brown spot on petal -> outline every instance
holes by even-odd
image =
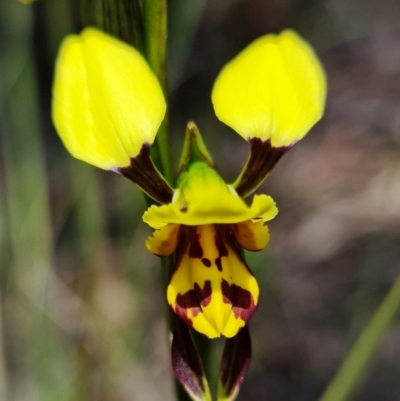
[[[196,293],[194,289],[192,289],[183,294],[178,294],[176,300],[176,304],[180,306],[181,308],[185,309],[189,309],[199,307],[199,302],[196,296]]]
[[[219,257],[215,259],[215,263],[217,267],[218,271],[222,272],[223,268],[222,266],[222,262],[220,257]]]
[[[174,311],[184,322],[190,326],[192,326],[192,320],[188,316],[188,310],[192,311],[191,312],[193,317],[197,316],[201,311],[201,309],[194,290],[193,289],[183,294],[178,294],[175,303]]]
[[[209,267],[207,268],[211,267],[211,261],[207,258],[202,258],[202,260],[201,260],[204,266]]]
[[[228,256],[228,250],[225,244],[221,234],[218,230],[215,235],[215,244],[218,251],[218,256],[215,260],[215,263],[217,267],[218,271],[222,272],[223,269],[222,264],[222,257],[224,257]]]
[[[200,305],[204,307],[208,305],[211,300],[212,292],[211,280],[206,280],[204,284],[204,286],[202,289],[196,282],[194,285],[194,289],[198,299]]]
[[[200,241],[200,234],[196,232],[195,228],[191,234],[190,240],[189,255],[190,258],[196,258],[201,259],[203,256],[203,250]]]
[[[217,231],[217,232],[215,236],[215,244],[217,249],[219,253],[219,257],[228,256],[228,250],[222,238],[221,234]]]
[[[232,293],[230,284],[227,281],[223,279],[221,285],[223,299],[224,303],[231,304],[233,303],[231,301],[232,297]]]
[[[176,298],[174,310],[176,314],[188,324],[192,327],[192,320],[188,316],[188,311],[189,309],[194,317],[198,315],[201,311],[200,305],[204,307],[208,305],[211,300],[212,290],[211,281],[207,280],[204,284],[204,287],[202,288],[196,283],[194,284],[194,288],[190,290],[183,294],[179,294]]]
[[[256,310],[256,306],[252,295],[250,291],[246,290],[239,286],[235,284],[229,284],[226,280],[222,280],[221,286],[222,292],[224,298],[224,302],[228,303],[225,299],[229,300],[232,305],[232,310],[236,318],[240,318],[245,321],[247,321],[252,317]]]

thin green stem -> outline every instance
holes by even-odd
[[[144,39],[145,47],[145,54],[148,62],[154,72],[158,78],[165,94],[166,90],[166,43],[167,21],[167,15],[166,0],[144,0],[143,3]]]
[[[372,319],[353,346],[336,375],[330,383],[319,401],[343,401],[348,400],[363,377],[363,375],[382,340],[383,336],[389,328],[393,320],[400,311],[400,274],[388,293],[375,313]]]
[[[159,80],[165,96],[167,99],[166,58],[167,17],[167,7],[166,0],[143,0],[143,7],[144,39],[145,54],[147,61]],[[159,166],[167,181],[171,182],[171,169],[169,149],[168,128],[168,115],[166,115],[157,135],[155,143],[153,146],[155,163]]]
[[[89,25],[93,17],[91,13],[95,12],[94,18],[96,25],[105,31],[117,37],[123,41],[132,45],[141,52],[143,52],[143,28],[139,0],[86,0],[82,2],[82,12],[84,21]],[[95,1],[95,7],[93,7],[93,1]]]

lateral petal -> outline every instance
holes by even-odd
[[[273,147],[288,146],[301,139],[321,117],[324,109],[326,93],[326,80],[324,71],[317,57],[311,47],[292,30],[286,30],[278,35],[266,35],[253,42],[223,68],[215,82],[212,94],[212,100],[217,117],[223,122],[232,128],[246,140],[256,137],[265,140],[270,139]]]
[[[265,248],[268,243],[270,238],[269,233],[268,227],[264,225],[263,220],[255,221],[247,220],[247,221],[236,224],[232,226],[232,230],[234,234],[236,240],[241,247],[249,251],[259,251]]]
[[[176,249],[178,241],[178,235],[180,226],[176,224],[167,224],[167,225],[158,230],[154,231],[153,235],[147,238],[146,242],[146,246],[148,250],[157,256],[168,256]]]
[[[140,53],[132,47],[96,29],[87,28],[79,35],[70,35],[63,42],[58,56],[53,89],[53,120],[60,137],[71,154],[75,157],[100,168],[110,170],[130,165],[130,159],[138,155],[143,144],[153,142],[166,110],[165,100],[159,83]]]

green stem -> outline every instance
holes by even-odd
[[[336,375],[330,383],[319,401],[343,401],[348,400],[361,380],[384,335],[389,328],[393,320],[400,311],[400,274],[388,293],[375,313],[372,319],[350,351]]]
[[[141,52],[143,52],[143,31],[141,13],[139,0],[84,0],[82,3],[82,11],[84,23],[88,25],[92,25],[91,20],[93,17],[92,13],[95,13],[94,18],[95,24],[105,31],[127,43],[133,46]],[[94,2],[95,7],[92,6]]]
[[[167,99],[166,58],[167,17],[167,7],[166,0],[143,0],[144,45],[146,58],[150,66],[157,77],[163,90],[165,96]],[[169,153],[168,126],[168,116],[166,115],[157,135],[156,140],[153,146],[155,160],[168,182],[171,182],[171,169]]]

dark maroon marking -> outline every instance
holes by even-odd
[[[201,259],[203,256],[203,249],[200,242],[200,235],[196,230],[194,227],[193,229],[190,236],[190,238],[189,257],[192,258],[196,258]]]
[[[222,291],[223,302],[228,304],[232,304],[232,294],[231,287],[227,281],[223,279],[221,283],[221,287]]]
[[[130,159],[130,166],[116,169],[117,171],[132,181],[136,184],[153,199],[163,204],[171,202],[173,194],[173,190],[165,180],[155,166],[150,156],[150,144],[144,143],[139,154],[135,157]]]
[[[218,271],[222,272],[223,268],[222,266],[222,262],[220,257],[219,257],[215,259],[215,263],[217,267]]]
[[[196,295],[195,289],[192,289],[183,294],[178,294],[176,298],[176,304],[180,306],[181,308],[185,309],[189,309],[199,307],[199,301]]]
[[[191,320],[187,316],[187,309],[191,309],[194,316],[201,312],[200,305],[204,306],[208,305],[211,300],[212,290],[211,281],[207,280],[204,284],[204,287],[202,288],[196,283],[194,284],[194,288],[190,290],[183,294],[177,294],[176,301],[175,312],[188,324],[192,325]]]
[[[186,253],[188,249],[189,245],[189,240],[195,228],[192,227],[181,225],[179,230],[178,237],[177,247],[176,249],[169,258],[169,282],[176,271],[179,267],[181,263],[183,257]]]
[[[224,257],[228,256],[228,250],[224,242],[223,237],[220,231],[216,226],[215,243],[216,247],[218,251],[218,256],[215,260],[215,263],[217,267],[218,271],[222,272],[223,269],[222,264],[222,257]]]
[[[184,322],[190,326],[192,326],[192,321],[187,315],[187,310],[190,309],[194,318],[197,314],[201,312],[201,308],[197,299],[195,291],[192,289],[187,292],[183,294],[178,294],[175,302],[174,311]]]
[[[237,307],[243,309],[248,309],[254,304],[252,301],[252,295],[250,291],[246,290],[239,286],[235,284],[231,284],[231,287],[233,295],[233,307]]]
[[[197,296],[198,302],[199,302],[201,306],[205,307],[206,306],[210,303],[211,299],[212,291],[211,281],[210,280],[206,280],[204,284],[203,290],[196,282],[194,285],[194,290]]]
[[[173,310],[176,315],[177,316],[189,326],[191,327],[193,326],[193,322],[187,315],[187,310],[182,308],[181,307],[177,305]],[[194,317],[198,315],[197,314],[201,312],[201,311],[200,307],[196,308],[192,308],[191,310],[193,314]]]
[[[211,267],[211,261],[207,258],[202,258],[202,260],[201,260],[204,266],[209,267],[207,268]]]
[[[220,235],[223,240],[223,243],[230,247],[237,257],[243,264],[250,273],[251,275],[252,273],[248,266],[247,265],[243,255],[243,250],[238,243],[233,232],[233,230],[232,225],[224,224],[225,225],[220,224],[215,226]]]
[[[232,309],[234,313],[236,318],[240,318],[246,322],[252,317],[255,312],[257,307],[254,303],[253,297],[250,291],[246,290],[239,286],[235,284],[230,285],[226,280],[222,280],[221,284],[221,288],[224,301],[225,302],[225,298],[229,299],[232,304]]]
[[[249,138],[250,150],[250,155],[247,161],[245,168],[240,177],[240,181],[238,185],[235,189],[240,197],[243,197],[255,190],[263,181],[283,155],[287,151],[291,148],[291,146],[283,147],[277,147],[275,148],[271,146],[270,140],[264,141],[258,138]]]
[[[219,254],[219,257],[228,256],[228,250],[223,239],[221,234],[218,229],[217,231],[216,229],[215,240],[215,244]]]

